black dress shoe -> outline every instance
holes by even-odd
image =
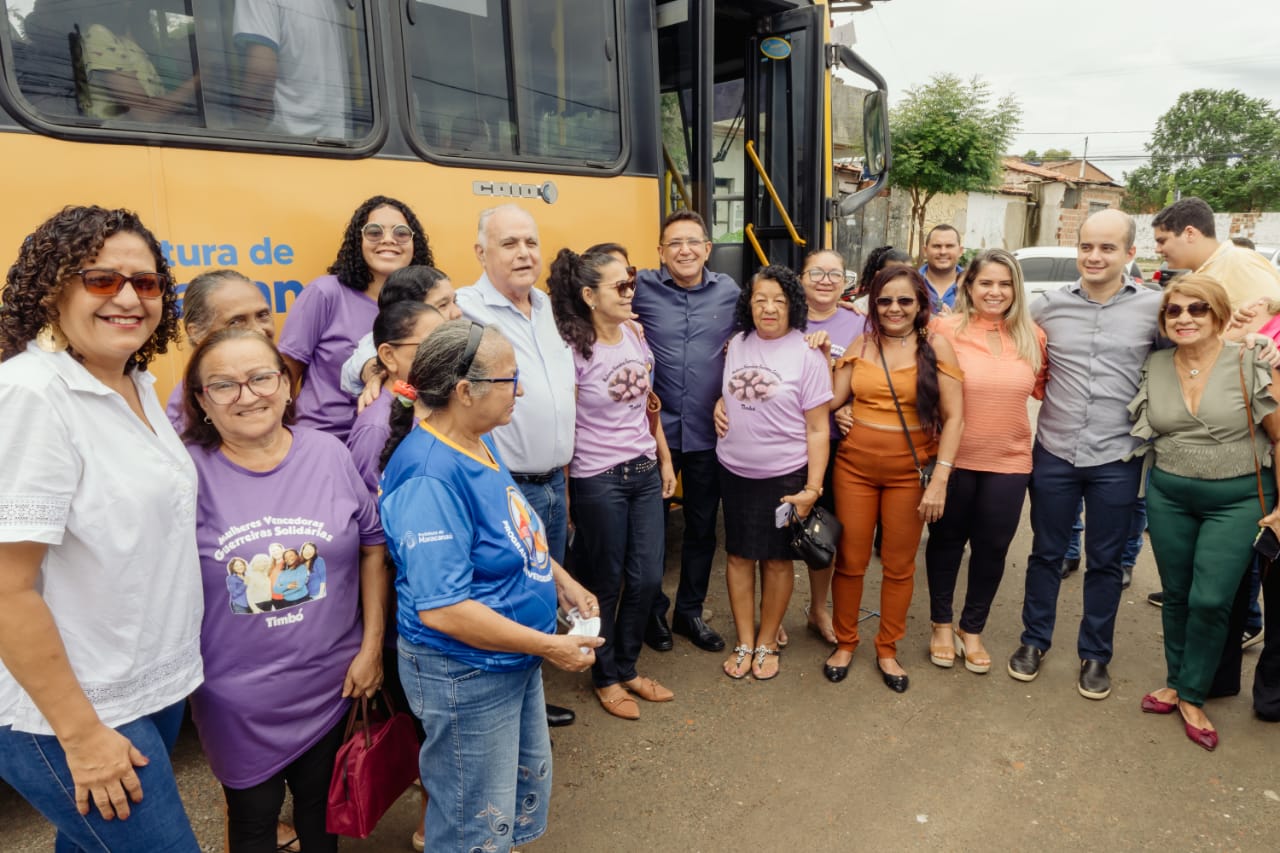
[[[1069,575],[1079,570],[1080,566],[1080,558],[1075,558],[1071,559],[1065,559],[1063,563],[1061,575],[1063,579],[1067,578]]]
[[[833,683],[838,683],[842,681],[847,677],[850,665],[836,666],[824,662],[823,671],[824,677],[829,681]]]
[[[1158,607],[1163,607],[1163,591],[1158,591],[1148,594],[1147,599],[1148,603]]]
[[[685,619],[677,617],[673,621],[672,630],[687,637],[694,645],[705,651],[714,652],[722,651],[725,647],[724,639],[700,617]]]
[[[550,704],[545,704],[547,723],[549,727],[558,727],[567,726],[573,724],[576,718],[575,712],[570,709]]]
[[[899,693],[903,693],[909,688],[909,678],[906,674],[900,675],[891,675],[887,673],[880,667],[878,658],[876,664],[886,686],[892,690]]]
[[[1007,669],[1009,675],[1014,679],[1026,682],[1034,680],[1038,675],[1041,662],[1045,653],[1036,647],[1030,645],[1022,644],[1010,658]]]
[[[671,630],[667,623],[665,616],[659,615],[651,617],[645,631],[644,641],[648,646],[657,651],[670,651],[673,647],[673,642]]]
[[[1101,700],[1107,698],[1111,691],[1111,684],[1106,664],[1092,660],[1082,660],[1078,684],[1078,690],[1083,697],[1095,700]]]

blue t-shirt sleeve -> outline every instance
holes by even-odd
[[[389,494],[384,494],[381,509],[383,524],[392,553],[411,595],[415,609],[420,611],[442,608],[471,598],[473,573],[472,550],[475,528],[470,509],[458,494],[443,481],[429,477],[417,477],[405,482]]]

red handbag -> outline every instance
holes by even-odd
[[[411,717],[403,712],[397,712],[384,689],[379,698],[386,711],[371,718],[368,699],[362,698],[350,711],[342,745],[337,754],[327,799],[326,828],[328,832],[356,838],[366,838],[374,829],[378,821],[419,775],[419,742]]]

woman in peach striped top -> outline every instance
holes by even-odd
[[[1042,398],[1046,373],[1045,334],[1030,318],[1019,263],[1007,252],[997,249],[982,252],[967,266],[957,299],[955,313],[938,321],[934,330],[952,343],[964,375],[964,429],[951,478],[943,516],[931,525],[926,555],[932,629],[930,660],[938,666],[951,667],[958,655],[971,672],[986,673],[992,661],[980,638],[1003,574],[1007,551],[1018,526],[1032,466],[1032,432],[1027,409],[1028,397]],[[971,551],[967,589],[958,628],[953,623],[952,599],[966,542]]]

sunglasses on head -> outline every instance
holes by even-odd
[[[142,299],[159,299],[171,283],[170,276],[155,272],[141,272],[128,276],[114,270],[104,269],[85,269],[74,272],[80,277],[87,292],[97,296],[114,296],[121,292],[125,283],[129,283],[138,297]]]
[[[387,230],[385,226],[375,223],[368,223],[360,230],[367,241],[374,242],[382,241]],[[390,233],[393,240],[397,243],[404,244],[412,240],[414,233],[410,226],[398,224],[390,227]]]
[[[1202,318],[1206,316],[1210,313],[1211,307],[1206,301],[1198,301],[1185,306],[1186,313],[1193,318]],[[1181,316],[1185,307],[1178,304],[1170,304],[1165,307],[1164,312],[1166,317],[1175,319]]]
[[[877,307],[886,308],[893,306],[895,302],[900,307],[905,308],[917,304],[917,299],[913,296],[900,296],[896,297],[882,296],[875,300]]]

